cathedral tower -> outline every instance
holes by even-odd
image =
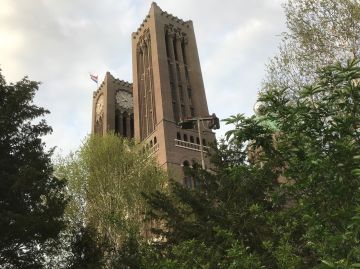
[[[205,117],[209,115],[195,37],[192,21],[184,21],[160,9],[156,3],[152,3],[149,13],[137,31],[132,34],[133,89],[134,107],[134,121],[135,139],[143,143],[149,147],[151,153],[155,154],[160,165],[166,169],[173,177],[179,180],[183,177],[182,166],[190,166],[194,162],[201,163],[200,156],[200,140],[197,129],[183,130],[178,127],[179,121],[189,118]],[[207,151],[206,145],[215,141],[215,134],[204,126],[201,127],[203,142]]]

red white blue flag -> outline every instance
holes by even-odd
[[[90,74],[90,76],[91,80],[92,80],[97,83],[98,83],[98,75],[96,75]]]

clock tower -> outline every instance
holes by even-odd
[[[103,81],[98,88],[93,94],[93,114],[92,133],[101,134],[108,132],[114,132],[122,136],[130,138],[134,138],[134,120],[133,107],[132,84],[115,78],[108,72],[107,72]]]

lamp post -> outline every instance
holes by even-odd
[[[201,122],[202,122],[206,121],[211,123],[208,125],[209,129],[219,129],[220,125],[219,120],[214,113],[210,116],[206,117],[196,117],[180,121],[178,124],[181,128],[182,129],[191,129],[193,128],[195,123],[197,124],[198,134],[199,136],[201,160],[202,167],[205,171],[205,162],[203,150],[203,144],[201,126]]]
[[[200,143],[200,149],[201,157],[202,169],[205,169],[205,163],[203,151],[203,147],[202,134],[200,123],[200,119],[198,117],[197,121],[197,125]]]

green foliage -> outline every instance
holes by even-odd
[[[89,226],[83,227],[77,230],[75,234],[71,234],[72,239],[70,247],[70,251],[72,252],[72,255],[67,255],[66,257],[67,261],[65,262],[66,268],[79,269],[93,269],[100,268],[104,266],[103,253],[108,247],[107,243],[102,241],[96,240],[97,236],[96,230]]]
[[[233,116],[224,121],[236,127],[226,134],[227,141],[222,141],[214,157],[216,173],[193,169],[192,175],[200,181],[199,188],[191,190],[172,182],[170,193],[156,193],[146,196],[152,208],[149,216],[163,224],[152,232],[165,240],[157,242],[154,246],[161,255],[157,258],[164,268],[232,268],[356,268],[359,263],[359,230],[360,180],[358,170],[360,166],[360,109],[360,72],[359,61],[353,60],[344,65],[333,65],[321,70],[314,84],[304,88],[296,102],[281,87],[262,93],[259,99],[261,107],[258,114],[248,118],[242,115]]]
[[[346,63],[347,59],[360,56],[359,41],[360,43],[360,2],[356,0],[287,0],[284,5],[287,26],[288,30],[282,34],[282,42],[277,56],[272,59],[267,67],[267,77],[264,82],[264,90],[270,90],[274,87],[286,88],[289,94],[298,97],[300,91],[304,85],[313,84],[316,78],[316,72],[318,69],[337,62]]]
[[[241,243],[237,242],[233,244],[229,250],[227,250],[228,256],[229,264],[222,265],[222,268],[235,269],[257,269],[264,268],[266,267],[262,266],[259,257],[251,253],[249,253],[248,248],[245,248]]]
[[[40,268],[54,249],[59,232],[64,228],[63,213],[66,203],[64,192],[65,181],[61,181],[54,177],[50,158],[52,152],[46,152],[41,137],[50,133],[51,129],[43,119],[38,121],[39,117],[44,116],[48,111],[33,104],[34,93],[38,90],[38,82],[31,81],[26,78],[14,84],[6,84],[5,79],[0,75],[0,193],[0,268]]]
[[[75,233],[84,227],[92,231],[94,241],[98,244],[99,250],[105,256],[100,259],[110,264],[122,250],[122,246],[138,240],[141,232],[145,232],[149,223],[145,221],[144,215],[148,207],[142,195],[151,192],[162,189],[164,184],[164,175],[154,160],[143,151],[140,145],[135,145],[130,141],[112,134],[102,136],[92,135],[85,140],[81,148],[75,153],[59,161],[56,174],[60,177],[68,178],[69,184],[70,201],[67,213]],[[88,251],[84,245],[84,252]]]
[[[312,268],[358,268],[360,261],[359,255],[360,141],[359,103],[360,89],[360,73],[358,60],[348,61],[346,59],[359,57],[360,23],[360,3],[356,0],[288,0],[284,5],[287,18],[288,32],[283,34],[283,41],[278,55],[270,62],[257,114],[253,116],[236,115],[224,120],[234,128],[226,134],[226,139],[220,142],[213,158],[216,171],[208,172],[194,167],[189,173],[201,184],[195,189],[190,190],[174,182],[170,183],[170,192],[155,192],[143,195],[151,206],[146,215],[158,224],[151,230],[156,239],[150,243],[129,240],[124,246],[118,264],[131,264],[136,268]]]
[[[153,229],[153,233],[167,240],[158,242],[157,248],[165,258],[175,264],[174,268],[180,264],[186,264],[192,268],[220,268],[227,268],[240,263],[249,264],[253,263],[254,267],[247,268],[261,268],[256,265],[256,260],[251,252],[255,250],[262,250],[261,241],[271,239],[271,230],[264,225],[265,218],[262,214],[265,208],[271,208],[271,203],[268,198],[268,192],[274,187],[271,180],[265,177],[259,169],[249,170],[239,164],[233,164],[225,166],[215,175],[202,171],[195,172],[200,184],[199,188],[195,190],[189,190],[176,183],[172,183],[172,190],[170,194],[162,193],[155,193],[148,197],[149,202],[153,210],[149,214],[153,219],[161,221],[162,227],[157,229]],[[243,254],[236,255],[234,250],[243,247]],[[248,250],[246,246],[254,247]],[[271,177],[271,172],[266,175]]]
[[[315,264],[317,259],[324,259],[328,257],[336,261],[345,260],[350,263],[359,261],[358,257],[349,256],[356,242],[344,236],[359,203],[359,192],[360,182],[356,170],[360,164],[357,157],[360,151],[360,131],[359,126],[360,112],[359,108],[360,98],[360,88],[358,83],[360,74],[359,61],[348,61],[346,66],[337,65],[329,66],[321,71],[316,84],[303,88],[299,100],[295,103],[280,90],[273,90],[263,95],[260,99],[264,104],[264,113],[269,119],[277,122],[280,132],[276,139],[276,149],[278,158],[282,160],[282,172],[286,178],[294,180],[295,184],[287,187],[287,195],[291,198],[293,205],[286,215],[290,218],[300,220],[291,227],[287,228],[282,232],[290,232],[291,237],[296,240],[299,254],[305,256],[311,264]]]

